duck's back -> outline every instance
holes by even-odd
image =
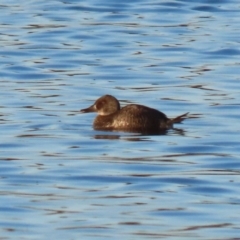
[[[132,104],[131,104],[124,107],[114,114],[112,124],[113,129],[118,129],[132,131],[146,131],[150,130],[153,131],[157,131],[161,129],[167,129],[169,128],[168,124],[169,120],[164,113],[161,112],[155,109],[150,108],[142,105]]]

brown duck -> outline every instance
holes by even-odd
[[[121,108],[118,100],[114,97],[110,95],[104,95],[95,101],[93,105],[85,109],[80,110],[82,113],[95,112],[98,114],[94,121],[93,125],[94,129],[99,130],[116,130],[130,132],[159,132],[167,130],[174,127],[173,126],[174,123],[181,123],[186,117],[188,113],[179,116],[174,118],[169,118],[163,113],[155,109],[146,106],[135,104],[130,104],[122,108]]]

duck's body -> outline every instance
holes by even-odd
[[[146,106],[135,104],[131,104],[124,107],[120,109],[120,104],[116,98],[110,95],[105,95],[98,99],[93,105],[88,108],[80,110],[84,113],[91,112],[97,112],[98,114],[94,121],[93,125],[94,129],[99,130],[116,130],[132,132],[157,132],[165,130],[172,128],[174,123],[178,123],[182,121],[187,114],[182,115],[173,119],[169,119],[165,114],[155,109]]]

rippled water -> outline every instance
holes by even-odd
[[[0,73],[0,119],[1,127],[0,156],[1,161],[0,210],[1,239],[99,239],[187,239],[239,239],[240,233],[240,130],[239,126],[240,84],[240,5],[238,1],[124,1],[43,1],[39,0],[25,1],[7,0],[0,3]],[[190,111],[192,117],[176,127],[180,130],[170,130],[164,135],[145,135],[115,132],[99,132],[92,129],[93,114],[79,114],[79,109],[86,107],[103,94],[112,94],[121,100],[121,104],[138,103],[159,109],[171,117]]]

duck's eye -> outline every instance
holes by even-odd
[[[97,109],[102,109],[106,103],[103,99],[102,101],[98,102],[96,106]]]

